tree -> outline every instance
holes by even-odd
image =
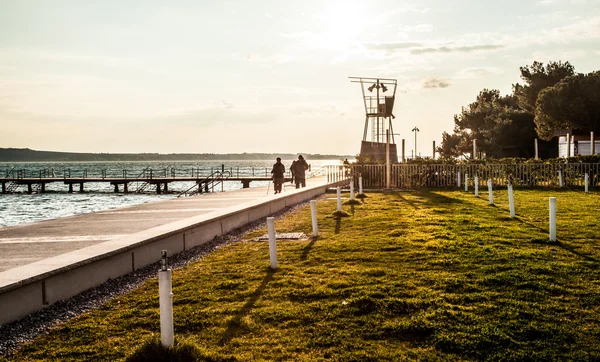
[[[519,106],[523,109],[533,114],[536,107],[536,102],[539,92],[546,88],[554,85],[566,77],[575,74],[575,68],[568,62],[549,62],[546,66],[541,62],[534,61],[531,66],[520,67],[521,77],[525,84],[523,85],[518,83],[513,85],[513,93],[517,98]]]
[[[472,141],[476,139],[478,150],[483,152],[490,157],[522,156],[523,155],[530,156],[533,148],[533,139],[536,138],[532,114],[519,108],[516,96],[501,96],[499,90],[491,90],[485,89],[480,92],[475,101],[462,109],[461,113],[454,116],[454,134],[444,133],[441,146],[437,149],[441,156],[453,156],[464,155],[472,153]]]
[[[552,138],[557,130],[570,129],[599,132],[600,128],[600,70],[586,75],[578,74],[567,77],[555,85],[542,90],[537,100],[535,112],[535,122],[539,136],[543,139],[548,140]]]

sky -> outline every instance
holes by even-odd
[[[536,62],[569,61],[580,74],[600,70],[600,0],[451,0],[360,0],[304,0],[176,1],[0,0],[0,146],[52,151],[122,153],[235,153],[250,152],[354,155],[359,153],[366,118],[360,85],[350,82],[350,76],[398,79],[394,111],[393,130],[396,143],[405,138],[407,153],[413,152],[417,135],[417,152],[423,156],[432,156],[432,141],[440,144],[443,131],[452,132],[454,115],[471,102],[483,88],[499,89],[502,94],[510,94],[513,84],[521,81],[519,68]]]

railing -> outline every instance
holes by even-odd
[[[510,183],[517,186],[559,186],[559,170],[565,186],[584,186],[585,174],[589,175],[589,185],[593,187],[600,184],[600,163],[566,163],[564,164],[490,164],[484,165],[478,164],[466,165],[430,164],[425,165],[413,164],[393,164],[391,168],[391,187],[395,188],[430,187],[458,187],[458,180],[463,185],[466,176],[470,180],[469,184],[473,184],[475,175],[478,176],[480,186],[485,186],[488,179],[492,179],[493,184],[499,186],[505,186]],[[378,165],[352,165],[352,174],[361,174],[363,181],[363,187],[386,187],[386,165],[376,164]]]
[[[184,191],[180,192],[176,197],[187,196],[192,196],[202,192],[202,186],[204,185],[205,189],[211,188],[212,191],[214,191],[214,187],[220,184],[230,176],[228,170],[223,173],[220,171],[215,171],[210,175],[202,180],[198,179],[196,182],[196,185],[193,186]]]
[[[241,178],[248,177],[271,177],[271,167],[253,167],[249,166],[241,167],[225,167],[224,165],[220,167],[211,166],[186,168],[178,169],[173,167],[169,167],[154,169],[147,167],[142,170],[120,169],[91,169],[85,168],[81,169],[69,168],[53,169],[55,168],[33,169],[26,168],[18,169],[13,168],[0,171],[0,178],[12,179],[35,178],[43,179],[48,178],[59,178],[63,179],[72,178],[118,178],[131,179],[133,183],[138,179],[190,177],[197,178],[208,177],[218,171],[222,173],[228,172],[231,177]],[[286,171],[287,177],[291,177],[291,171]]]

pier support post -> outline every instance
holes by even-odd
[[[118,184],[117,183],[113,184],[114,186],[114,193],[118,193],[119,191]]]
[[[68,184],[69,188],[68,192],[71,193],[73,193],[73,185],[74,184],[70,183]]]
[[[242,180],[241,183],[242,181],[243,188],[249,188],[250,186],[250,182],[252,181],[248,180]]]
[[[28,193],[31,194],[32,194],[33,190],[32,192],[32,184],[28,183],[30,184],[27,184],[28,189]]]
[[[80,193],[84,193],[84,184],[82,181],[80,184]]]
[[[161,183],[157,183],[156,186],[157,189],[156,190],[157,194],[161,194]]]
[[[5,182],[2,182],[2,194],[6,194],[6,186]]]
[[[46,184],[42,182],[41,184],[41,188],[40,189],[41,193],[45,193],[46,189],[45,191],[45,186]]]
[[[124,193],[128,193],[128,183],[124,183]]]
[[[207,181],[204,185],[204,191],[205,193],[209,193],[209,186]]]
[[[164,192],[167,193],[168,191],[168,184],[169,183],[165,182],[164,187]]]

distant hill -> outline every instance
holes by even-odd
[[[282,153],[281,154],[269,153],[244,153],[216,154],[212,153],[194,154],[177,153],[171,154],[147,153],[126,153],[122,154],[98,153],[75,153],[63,152],[41,151],[32,150],[27,148],[23,149],[11,148],[0,148],[0,162],[46,162],[93,161],[185,161],[230,160],[269,160],[278,157],[285,159],[293,159],[297,157],[297,154]],[[348,155],[314,154],[300,153],[308,160],[353,158],[355,156]]]

